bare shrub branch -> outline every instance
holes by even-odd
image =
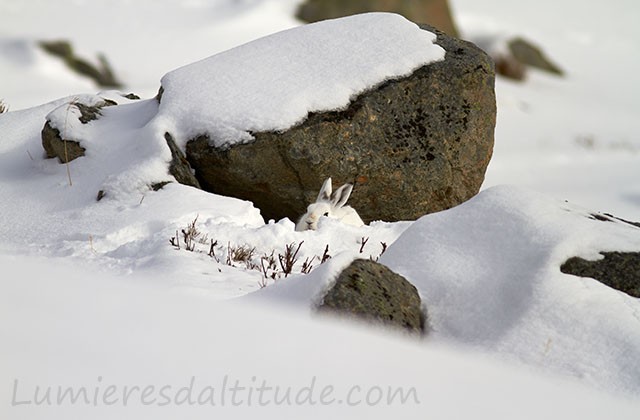
[[[283,252],[277,252],[273,248],[270,253],[257,254],[257,248],[248,244],[234,245],[231,241],[227,241],[226,249],[220,245],[218,240],[209,239],[207,234],[201,232],[197,227],[198,215],[184,228],[176,231],[175,235],[169,239],[169,243],[178,250],[183,248],[191,252],[205,253],[219,264],[224,264],[236,268],[243,266],[247,270],[260,272],[261,278],[258,284],[262,288],[281,278],[295,273],[308,274],[318,265],[322,264],[331,258],[329,254],[329,244],[326,245],[322,256],[314,255],[306,256],[303,263],[296,268],[300,255],[301,248],[304,241],[285,244]],[[208,240],[208,249],[196,246],[199,243],[204,244]],[[365,243],[368,238],[362,238]],[[314,265],[317,260],[318,264]]]
[[[285,246],[285,253],[278,255],[279,262],[285,277],[292,273],[294,266],[298,259],[297,255],[304,241],[301,241],[294,252],[295,242],[292,243]]]
[[[171,245],[175,247],[179,250],[180,249],[180,245],[178,232],[176,229],[176,233],[174,237],[171,237],[169,241]]]
[[[216,239],[215,243],[213,239],[211,239],[210,248],[208,254],[208,255],[216,260],[216,262],[219,262],[219,260],[216,255],[215,252],[215,248],[218,244],[218,242]]]
[[[301,268],[301,272],[304,274],[306,274],[310,273],[313,267],[312,263],[316,257],[317,256],[310,257],[312,258],[307,257],[303,263]]]
[[[251,260],[254,255],[255,251],[255,247],[251,247],[245,244],[240,246],[236,247],[235,248],[232,255],[232,260],[240,262],[246,262]]]
[[[365,246],[369,239],[368,237],[362,237],[361,240],[361,244],[360,248],[359,253],[363,253],[364,249]]]
[[[331,255],[329,255],[329,245],[327,244],[324,251],[323,255],[321,258],[321,264],[325,263],[325,262],[331,258]]]
[[[199,216],[197,215],[193,221],[184,229],[182,229],[183,241],[185,244],[185,248],[189,251],[194,251],[196,239],[201,235],[201,232],[196,228],[196,224]]]
[[[387,248],[387,244],[384,242],[380,242],[382,247],[382,251],[381,252],[375,259],[376,263],[378,261],[380,257],[384,254]],[[373,258],[371,255],[370,259],[373,260]]]

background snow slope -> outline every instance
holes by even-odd
[[[472,39],[479,37],[521,35],[539,45],[567,74],[561,78],[531,71],[525,84],[498,78],[496,85],[498,113],[494,154],[487,173],[484,187],[505,183],[522,185],[602,211],[607,211],[632,220],[640,220],[640,105],[637,99],[640,89],[640,27],[635,23],[640,13],[640,3],[630,0],[586,3],[578,0],[515,2],[504,0],[452,0],[452,7],[463,36]]]
[[[243,43],[299,24],[293,17],[296,0],[191,0],[187,1],[165,0],[114,1],[108,0],[77,1],[73,0],[40,1],[3,0],[0,4],[0,38],[21,45],[0,56],[3,79],[0,83],[0,96],[15,110],[36,105],[71,94],[95,92],[86,82],[78,82],[75,89],[63,90],[55,85],[65,82],[70,89],[69,77],[56,60],[34,51],[33,42],[43,39],[70,39],[78,56],[94,60],[98,51],[104,53],[114,69],[115,74],[132,90],[142,97],[151,97],[158,92],[160,78],[167,72]],[[22,58],[36,56],[37,60]],[[30,79],[39,84],[32,86]]]

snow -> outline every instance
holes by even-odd
[[[13,111],[33,106],[62,97],[74,92],[92,91],[94,87],[90,81],[68,71],[63,62],[44,52],[33,39],[14,36],[5,38],[0,32],[0,74],[4,75],[1,84],[0,99]],[[24,83],[9,83],[12,81],[28,81],[28,87],[25,91]],[[4,18],[2,22],[3,28],[5,23]],[[1,9],[4,3],[0,5]]]
[[[539,4],[523,13],[521,4],[498,0],[451,2],[468,37],[520,34],[535,40],[568,74],[562,79],[532,71],[524,84],[497,79],[498,118],[495,151],[482,192],[464,205],[411,222],[377,223],[358,228],[323,219],[317,231],[295,232],[293,220],[265,221],[252,203],[172,183],[155,192],[149,185],[172,179],[167,170],[170,157],[163,132],[190,134],[174,117],[189,110],[168,90],[160,106],[154,98],[163,74],[175,82],[186,83],[181,76],[198,76],[199,67],[230,66],[245,53],[268,61],[263,76],[276,77],[273,48],[287,40],[293,45],[307,38],[285,32],[221,53],[246,41],[294,26],[293,1],[75,2],[6,1],[0,3],[0,94],[12,111],[0,116],[0,264],[4,272],[0,285],[1,418],[139,418],[212,417],[318,418],[447,417],[638,417],[640,382],[640,301],[595,281],[560,273],[559,266],[569,255],[597,259],[601,250],[640,250],[640,230],[626,223],[592,220],[589,215],[602,210],[633,221],[640,215],[638,115],[634,81],[638,68],[638,28],[630,19],[638,5],[628,2],[585,7],[576,0]],[[300,389],[316,378],[316,391],[330,384],[341,399],[353,385],[376,391],[388,386],[415,387],[421,404],[371,405],[322,404],[260,407],[245,400],[241,407],[188,405],[148,406],[135,396],[130,405],[11,406],[12,397],[29,401],[36,386],[109,386],[171,385],[174,391],[189,384],[192,375],[197,389],[237,380],[249,387],[261,382]],[[355,258],[375,258],[414,282],[429,312],[430,334],[422,340],[315,314],[315,308],[340,271]],[[273,94],[272,87],[289,88],[279,80],[259,90],[272,93],[275,113],[243,84],[239,88],[237,110],[257,105],[252,121],[201,113],[193,127],[237,138],[253,128],[289,126],[314,107],[335,107],[362,88],[359,80],[335,86],[299,97]],[[35,48],[37,39],[69,37],[80,55],[90,57],[102,50],[131,90],[149,99],[129,100],[116,91],[99,91]],[[46,119],[87,148],[86,155],[66,165],[44,158],[40,134]],[[283,254],[288,246],[301,246],[292,276],[270,268],[276,279],[261,275],[262,256]],[[366,86],[396,76],[423,61],[415,57],[405,63],[376,59]],[[400,18],[374,14],[360,19],[391,20],[392,33],[427,45],[431,36]],[[103,108],[100,119],[80,125],[73,101],[95,103],[107,98],[119,104]],[[194,221],[200,233],[191,252],[169,241]],[[361,33],[372,30],[357,19],[330,32]],[[247,261],[228,260],[235,247],[255,249]],[[320,73],[302,65],[291,85]],[[310,274],[300,274],[305,259],[314,265]],[[192,104],[211,102],[193,91]],[[323,25],[302,28],[324,35]],[[255,70],[240,64],[237,76]],[[331,259],[319,264],[327,245]],[[107,22],[111,30],[96,30]],[[548,14],[552,7],[565,13]]]
[[[271,35],[170,72],[162,78],[163,93],[159,116],[169,120],[183,146],[187,140],[207,133],[212,144],[218,147],[252,140],[251,132],[280,131],[299,123],[311,112],[331,111],[345,108],[351,99],[366,90],[387,80],[407,75],[417,68],[444,59],[445,50],[434,43],[436,36],[398,15],[387,13],[370,13],[310,24]]]
[[[601,211],[632,220],[640,220],[640,184],[636,182],[640,165],[640,105],[636,99],[640,90],[637,75],[640,71],[640,44],[634,41],[640,38],[640,30],[635,23],[640,7],[638,3],[631,0],[619,0],[587,7],[578,0],[564,0],[557,2],[524,4],[499,0],[484,1],[454,0],[451,5],[464,37],[471,39],[503,39],[519,35],[537,44],[567,74],[561,78],[535,71],[530,72],[526,83],[517,83],[501,78],[496,79],[497,117],[494,153],[488,169],[484,187],[508,183],[524,186]]]
[[[228,418],[362,418],[381,419],[394,415],[410,418],[438,417],[467,418],[471,416],[534,419],[569,415],[592,420],[609,416],[625,420],[637,417],[638,403],[617,398],[584,387],[505,366],[490,359],[443,346],[429,345],[397,336],[359,328],[330,319],[311,321],[297,312],[238,302],[219,302],[160,289],[155,285],[92,272],[64,260],[52,265],[51,259],[2,255],[0,264],[20,267],[22,275],[4,279],[0,303],[0,320],[0,334],[11,337],[0,349],[2,418],[177,418],[209,418],[213,415]],[[58,402],[58,386],[78,397],[74,404],[68,394]],[[42,402],[48,388],[51,404]],[[399,390],[405,394],[404,404],[395,391]],[[397,395],[388,405],[386,395]]]
[[[627,223],[597,221],[585,210],[520,188],[500,186],[488,189],[473,199],[449,211],[421,218],[389,248],[380,261],[416,285],[428,309],[434,337],[468,344],[510,359],[516,354],[518,359],[540,370],[579,376],[583,380],[603,389],[625,389],[632,395],[640,395],[640,364],[635,357],[640,351],[640,304],[637,299],[618,292],[592,279],[583,279],[562,274],[558,267],[571,256],[600,259],[599,251],[637,251],[640,247],[640,229]]]
[[[497,185],[454,209],[423,217],[411,225],[380,258],[380,262],[406,278],[416,287],[428,311],[429,340],[473,348],[482,352],[500,355],[501,359],[524,364],[539,371],[576,377],[602,390],[615,389],[636,397],[640,392],[640,364],[636,357],[640,352],[640,301],[591,279],[585,279],[560,273],[560,265],[573,255],[593,260],[602,258],[600,251],[637,251],[640,247],[640,229],[623,221],[596,221],[589,210],[518,187]],[[344,257],[327,263],[306,277],[285,280],[245,297],[251,302],[275,301],[295,306],[316,307],[337,276],[352,260]]]
[[[169,71],[271,33],[300,25],[293,17],[295,7],[299,0],[211,0],[207,1],[143,0],[136,1],[120,0],[116,3],[110,0],[57,0],[51,3],[37,0],[3,0],[0,4],[0,37],[21,41],[26,40],[30,45],[39,40],[71,39],[77,55],[95,63],[97,54],[104,53],[118,77],[125,81],[142,97],[151,97],[157,93],[160,78]],[[78,77],[75,87],[64,81],[70,77],[60,62],[53,58],[44,57],[50,70],[46,75],[33,76],[17,70],[10,73],[11,79],[24,82],[14,84],[1,82],[0,96],[15,111],[72,94],[95,91],[95,87]],[[40,67],[34,71],[43,72]]]

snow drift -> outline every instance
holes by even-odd
[[[497,186],[480,193],[477,197],[455,208],[423,217],[411,225],[380,258],[380,262],[405,277],[417,287],[427,309],[431,340],[461,344],[548,372],[573,376],[600,388],[636,395],[640,392],[640,300],[593,280],[560,273],[560,265],[570,257],[599,258],[599,251],[640,251],[640,229],[625,222],[605,222],[595,219],[589,211],[568,203],[512,186]],[[295,306],[306,300],[308,309],[316,306],[339,272],[351,260],[342,259],[331,263],[308,276],[282,281],[247,298],[293,302]]]

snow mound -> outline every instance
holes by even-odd
[[[86,149],[85,156],[90,159],[79,160],[73,169],[81,171],[81,188],[87,190],[92,197],[101,189],[108,198],[132,194],[143,194],[153,183],[173,181],[168,172],[168,164],[171,159],[171,153],[164,139],[163,132],[151,122],[157,111],[157,103],[154,99],[139,101],[126,99],[116,92],[110,91],[94,95],[76,95],[68,102],[54,109],[47,117],[51,126],[59,130],[63,138],[77,141]],[[107,100],[119,105],[101,107],[99,118],[83,124],[80,119],[81,112],[76,103],[91,106],[99,105]]]
[[[398,15],[386,13],[370,13],[315,23],[273,34],[170,72],[162,78],[163,94],[159,114],[164,117],[179,141],[185,142],[190,138],[207,133],[215,146],[249,141],[253,138],[249,132],[283,130],[303,120],[308,113],[341,109],[348,105],[351,98],[387,80],[408,75],[415,69],[432,62],[444,59],[445,50],[434,43],[437,35],[420,29],[417,25]]]
[[[433,336],[478,347],[541,369],[576,376],[595,386],[637,395],[640,391],[640,301],[594,280],[567,275],[560,272],[559,266],[571,256],[593,259],[600,258],[599,251],[640,251],[640,229],[622,222],[604,222],[595,219],[589,212],[567,203],[514,187],[500,186],[486,190],[470,201],[456,208],[419,219],[382,255],[381,262],[405,277],[417,287],[428,309]]]
[[[637,419],[638,403],[606,395],[570,382],[550,378],[502,365],[475,354],[437,346],[425,347],[416,342],[322,319],[310,320],[290,311],[268,309],[264,306],[222,302],[167,291],[147,283],[121,279],[82,269],[70,262],[0,255],[0,265],[17,267],[23,276],[9,276],[0,283],[0,335],[11,338],[0,346],[2,418],[41,419],[86,418],[95,419],[134,418],[172,419],[179,418],[208,419],[214,413],[224,419],[312,419],[345,418],[388,419],[390,415],[400,418],[475,418],[480,411],[482,418],[536,418]]]
[[[425,216],[409,226],[380,258],[380,262],[402,275],[417,287],[427,309],[430,332],[428,344],[434,340],[463,344],[514,362],[550,372],[579,378],[592,386],[635,395],[640,391],[640,364],[637,359],[640,349],[640,300],[608,287],[595,280],[562,274],[559,267],[570,256],[599,259],[599,251],[640,251],[640,228],[620,221],[603,222],[595,219],[590,212],[565,202],[512,186],[497,186],[484,191],[471,200],[453,209]],[[290,278],[243,298],[253,302],[264,301],[286,303],[306,311],[316,306],[338,275],[353,259],[354,255],[341,255],[304,277]]]

